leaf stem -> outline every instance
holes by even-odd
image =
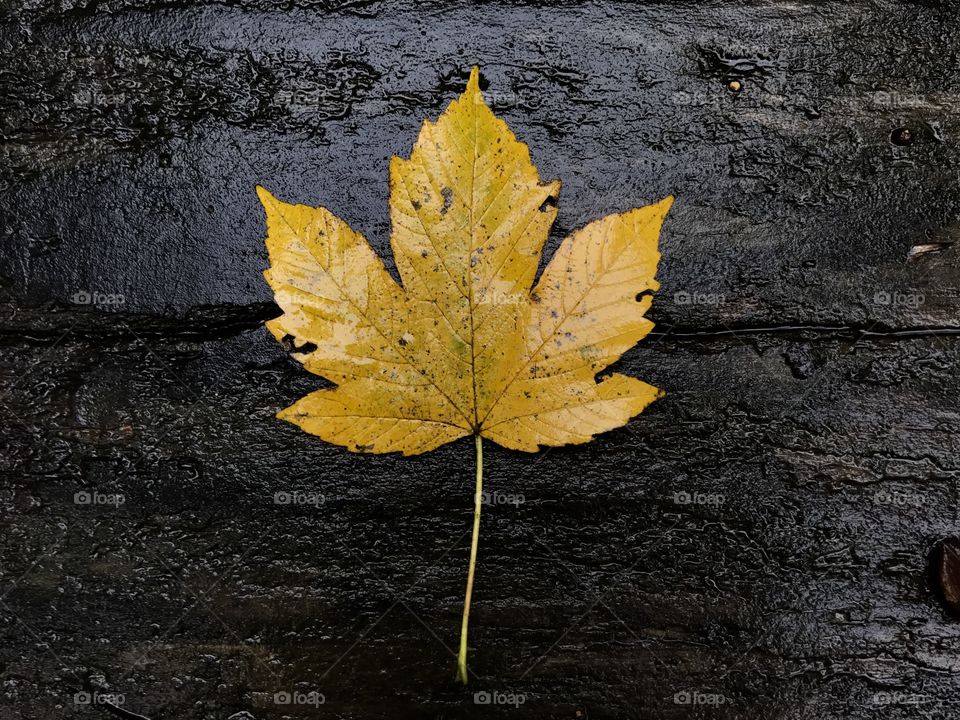
[[[478,433],[475,437],[476,457],[476,483],[474,516],[471,549],[462,620],[457,675],[456,679],[466,685],[468,681],[466,658],[467,658],[467,645],[469,613],[472,594],[479,536],[480,520],[482,501],[482,491],[483,461],[481,437]]]

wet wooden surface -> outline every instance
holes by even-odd
[[[150,718],[785,718],[949,718],[960,712],[960,629],[938,594],[936,542],[957,532],[960,431],[960,265],[958,261],[960,21],[951,4],[934,2],[536,3],[133,0],[82,2],[36,0],[5,5],[0,26],[0,361],[2,553],[0,557],[0,719],[105,716],[111,692],[123,710]],[[655,332],[621,362],[621,368],[666,390],[666,396],[628,426],[587,446],[527,455],[487,447],[487,487],[524,502],[485,507],[471,634],[473,678],[467,690],[452,683],[472,513],[471,440],[413,459],[348,455],[274,419],[275,412],[318,385],[264,330],[261,322],[277,314],[264,280],[263,218],[253,188],[259,181],[287,200],[327,206],[365,233],[388,263],[387,169],[390,155],[408,152],[424,116],[435,117],[460,90],[473,63],[480,64],[488,99],[530,148],[543,177],[564,181],[548,256],[567,232],[597,217],[675,193],[678,200],[664,229]],[[276,504],[275,493],[296,493],[300,503]]]

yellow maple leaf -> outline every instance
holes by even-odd
[[[464,93],[435,122],[425,121],[409,159],[393,157],[390,168],[391,246],[403,287],[395,282],[364,237],[327,209],[287,204],[260,187],[256,188],[266,211],[270,268],[264,273],[284,314],[266,324],[274,337],[294,342],[294,355],[309,370],[335,383],[337,387],[313,392],[277,415],[306,431],[356,452],[419,454],[470,434],[476,437],[477,473],[473,539],[457,676],[466,682],[466,630],[476,554],[482,487],[482,436],[508,448],[532,452],[542,447],[586,442],[597,434],[623,425],[657,397],[659,390],[635,378],[616,373],[597,382],[596,376],[653,329],[645,315],[659,286],[655,279],[660,228],[674,198],[593,221],[565,239],[533,288],[540,255],[556,214],[559,181],[542,183],[525,144],[484,104],[475,67]]]

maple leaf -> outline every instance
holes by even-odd
[[[327,209],[287,204],[260,187],[256,188],[266,211],[270,268],[264,273],[284,314],[266,324],[275,338],[293,343],[293,354],[309,371],[332,381],[337,387],[314,391],[277,415],[308,432],[356,452],[419,454],[468,435],[476,436],[477,470],[474,533],[461,638],[459,677],[466,682],[466,627],[476,553],[482,479],[482,436],[511,449],[533,452],[542,447],[587,442],[597,434],[623,425],[660,395],[656,387],[620,373],[596,381],[597,375],[647,334],[654,325],[644,317],[659,286],[655,279],[660,228],[674,198],[596,220],[565,238],[533,288],[541,252],[556,215],[560,181],[542,183],[525,144],[484,104],[475,67],[464,92],[435,122],[425,121],[409,159],[392,158],[390,169],[391,247],[403,287],[392,278],[365,238]]]

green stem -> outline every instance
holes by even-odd
[[[467,643],[469,614],[478,546],[481,508],[482,504],[482,443],[480,435],[475,435],[476,457],[476,484],[474,517],[470,558],[461,628],[460,645],[458,659],[457,680],[467,685],[468,680],[466,659],[467,655]]]

